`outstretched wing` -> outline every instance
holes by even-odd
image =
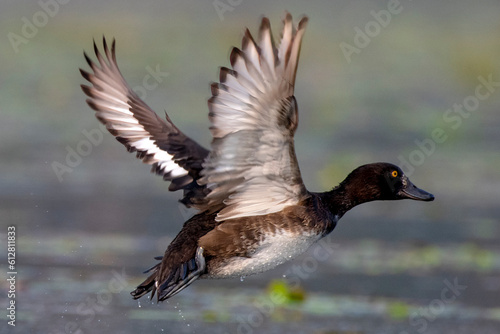
[[[306,28],[307,18],[302,18],[296,29],[293,24],[291,15],[287,13],[285,18],[281,41],[278,48],[274,43],[268,18],[262,18],[259,34],[259,44],[256,43],[247,29],[243,38],[241,49],[233,48],[230,58],[232,69],[220,68],[220,83],[212,84],[212,97],[208,101],[211,130],[213,137],[212,150],[203,166],[202,176],[197,182],[211,190],[206,197],[208,207],[222,207],[216,218],[219,221],[245,216],[262,215],[280,211],[285,207],[296,204],[308,195],[302,181],[294,150],[293,136],[298,123],[297,106],[293,93],[302,37]]]
[[[106,41],[103,37],[104,55],[100,53],[94,41],[94,50],[99,64],[95,63],[84,53],[86,60],[94,73],[89,73],[80,69],[82,76],[92,84],[92,86],[81,85],[82,89],[89,98],[86,103],[96,112],[96,116],[117,139],[121,143],[125,145],[129,152],[137,152],[137,157],[145,163],[152,165],[152,170],[171,183],[168,189],[172,190],[200,187],[194,182],[199,177],[203,162],[208,154],[207,150],[185,135],[174,125],[166,114],[166,121],[161,119],[154,111],[147,106],[129,86],[121,74],[116,61],[114,39],[110,50],[107,45]],[[189,206],[189,199],[184,198],[183,202]]]

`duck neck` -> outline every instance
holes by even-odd
[[[322,201],[328,210],[333,213],[341,217],[348,211],[354,207],[360,204],[374,200],[370,193],[357,192],[353,192],[349,183],[344,181],[338,186],[329,191],[320,194]]]
[[[345,188],[340,186],[336,187],[329,191],[325,192],[319,194],[325,207],[329,211],[333,214],[338,216],[339,219],[348,211],[358,204],[351,199],[347,196],[348,194],[345,190]]]

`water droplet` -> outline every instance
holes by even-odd
[[[240,279],[241,282],[243,282],[245,278],[245,276],[241,276]]]
[[[282,277],[285,278],[286,278],[286,274],[283,274]]]
[[[141,308],[142,307],[140,301],[138,299],[138,307]]]

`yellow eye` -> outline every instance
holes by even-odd
[[[391,173],[392,177],[394,177],[394,178],[398,176],[398,172],[395,170]]]

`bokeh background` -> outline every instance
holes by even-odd
[[[0,7],[0,230],[2,250],[1,333],[415,333],[500,333],[500,70],[500,3],[496,1],[352,1],[256,1],[242,0],[164,1],[2,0]],[[147,300],[133,301],[128,293],[145,277],[141,272],[155,263],[152,257],[161,254],[192,213],[177,204],[180,194],[167,192],[167,184],[151,173],[106,132],[100,140],[98,123],[78,86],[84,82],[77,68],[87,68],[81,51],[92,53],[92,39],[116,37],[118,63],[129,84],[142,92],[146,102],[161,115],[165,109],[179,128],[206,146],[210,145],[206,101],[210,94],[209,83],[218,79],[218,66],[228,66],[229,48],[240,44],[244,26],[256,34],[261,15],[269,16],[277,39],[285,9],[297,18],[305,13],[311,19],[304,39],[296,87],[301,119],[296,136],[296,149],[305,184],[312,191],[329,190],[360,164],[383,160],[402,165],[415,184],[437,196],[433,203],[409,201],[367,203],[348,212],[328,239],[297,259],[264,274],[235,280],[197,282],[169,301],[158,305]],[[16,328],[7,325],[6,241],[7,225],[17,228]],[[142,83],[156,68],[161,72],[152,88]],[[278,292],[285,296],[278,302],[271,297]],[[368,28],[368,37],[359,37]],[[86,137],[94,133],[94,143]]]

